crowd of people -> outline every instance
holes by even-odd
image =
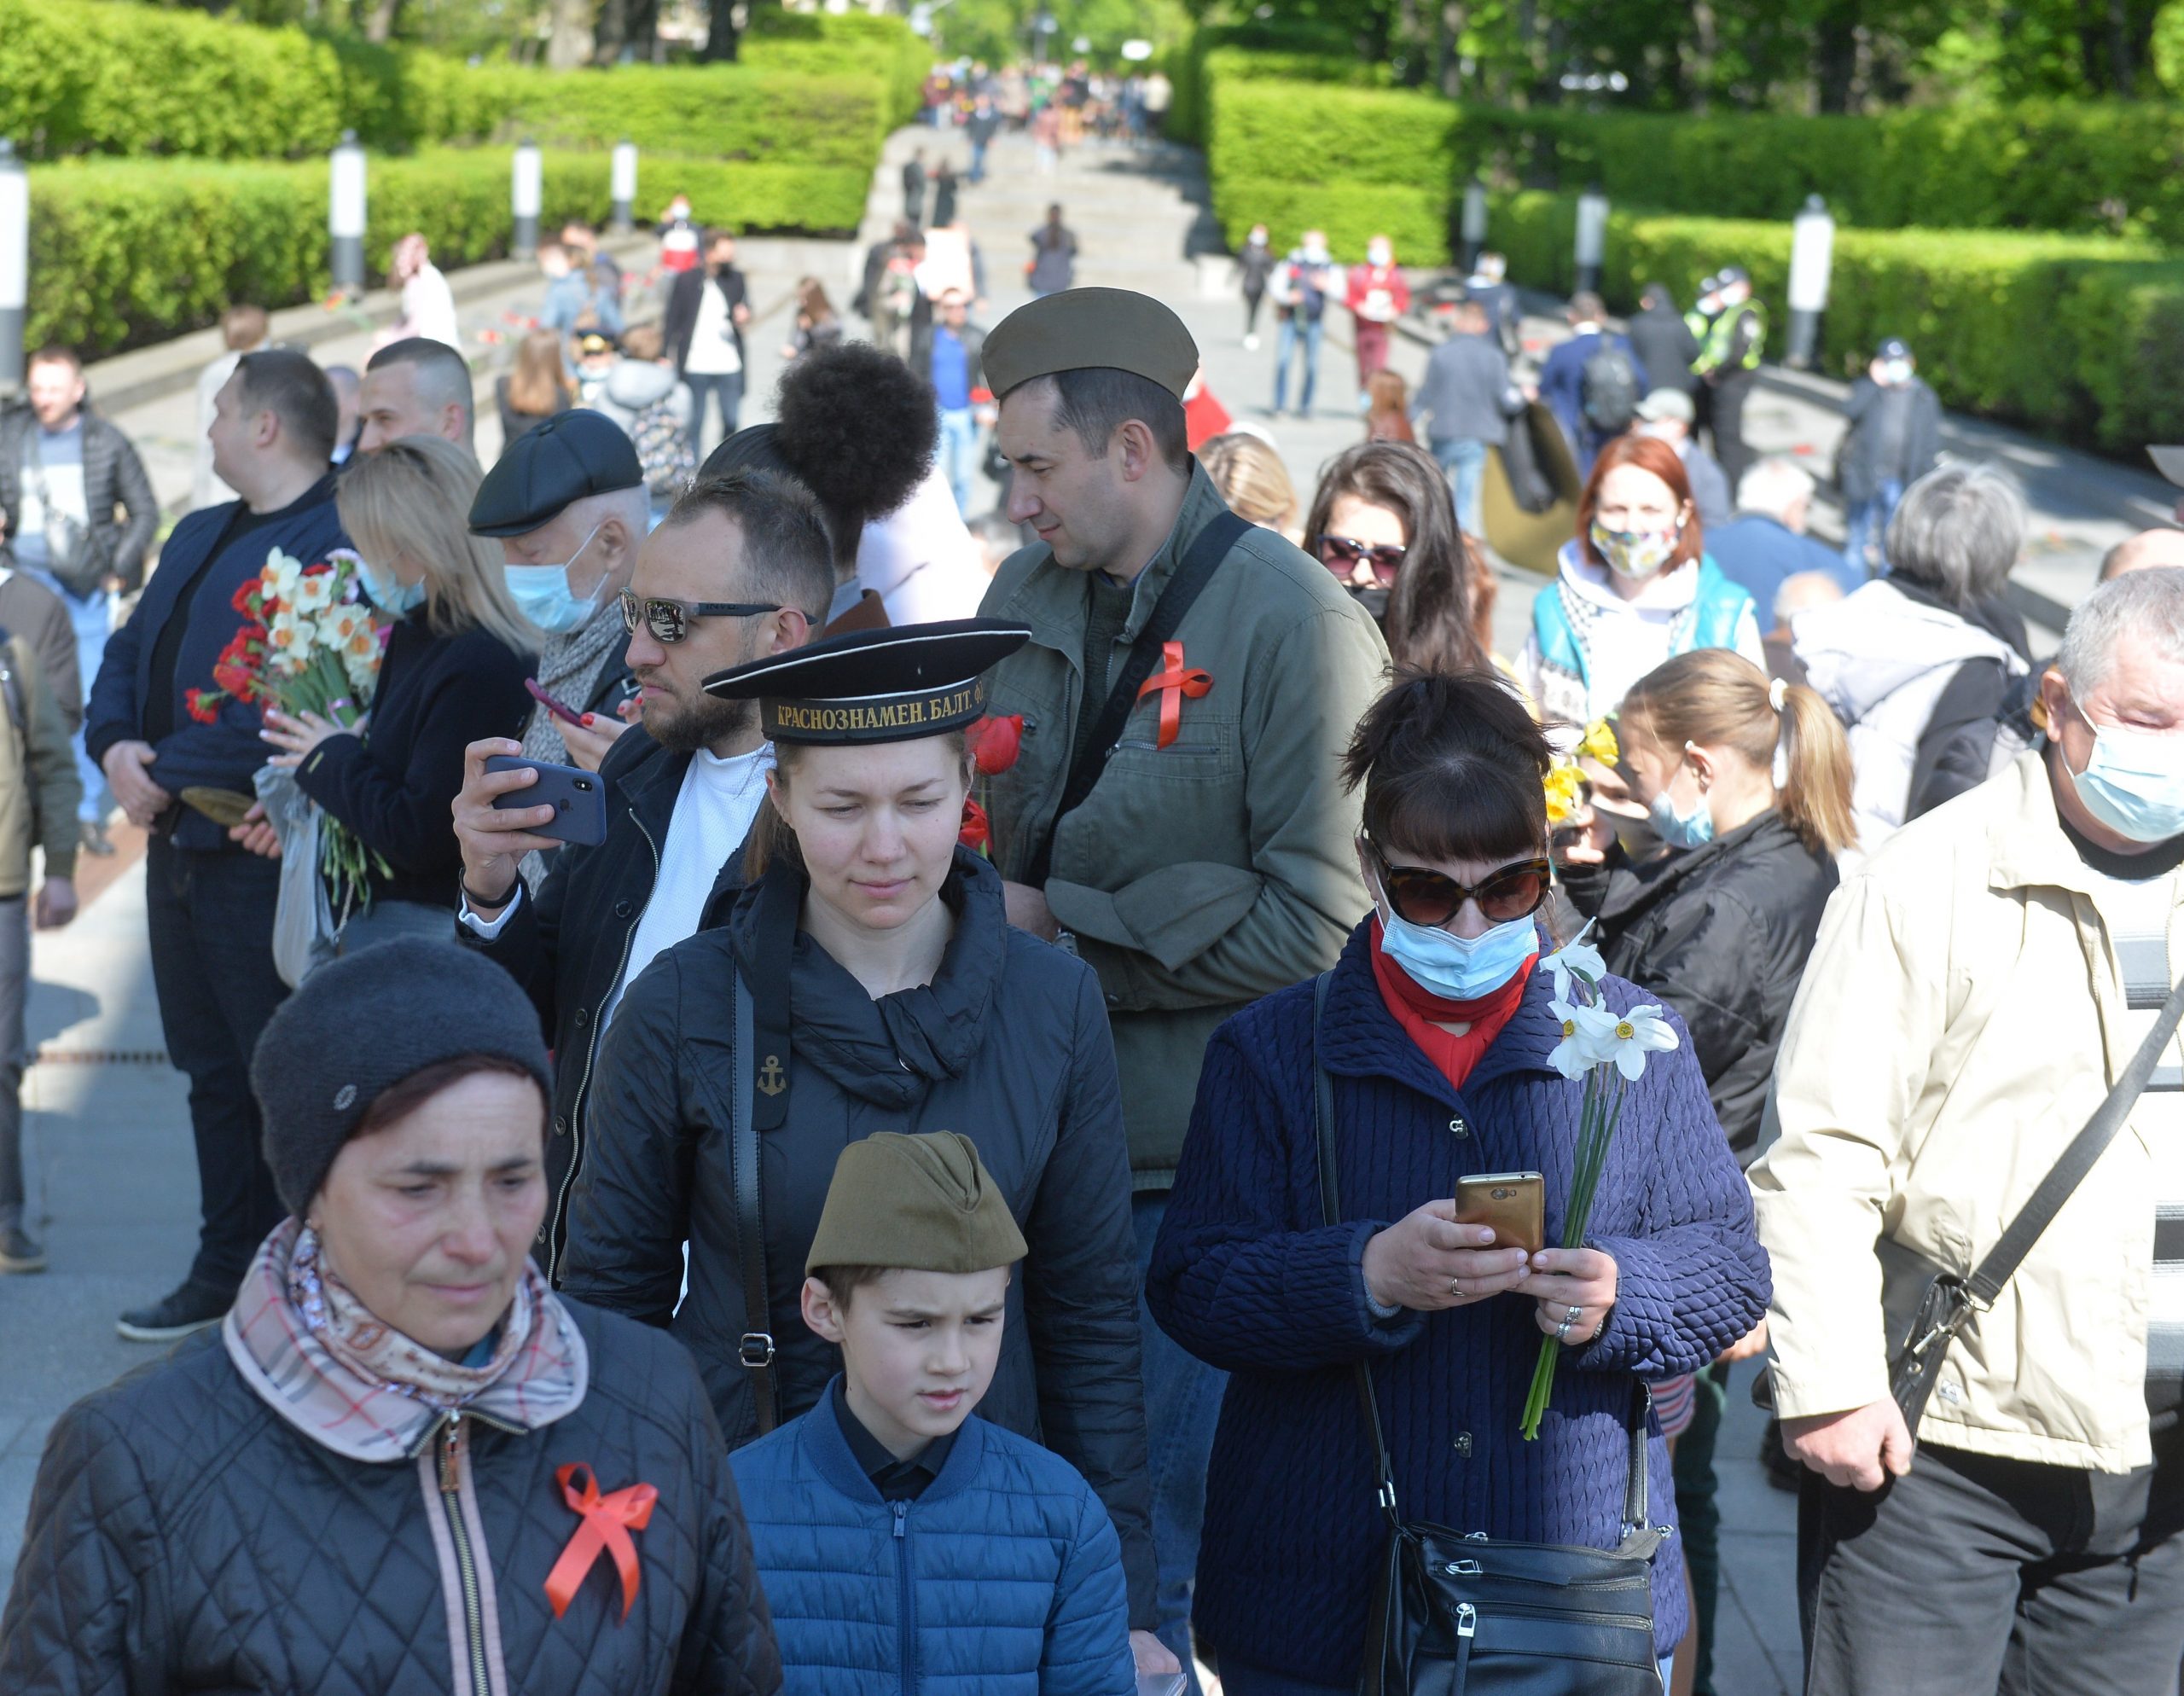
[[[1635,1638],[1612,1688],[1708,1692],[1721,1565],[1716,1450],[1732,1363],[1760,1355],[1796,1488],[1809,1690],[2169,1690],[2184,1657],[2184,1310],[2171,1298],[2184,1176],[2169,1148],[2184,811],[2184,546],[2166,529],[2119,549],[2045,665],[2004,594],[2028,521],[2005,473],[1938,456],[1938,415],[1903,343],[1884,344],[1848,403],[1846,550],[1807,536],[1813,477],[1745,446],[1740,419],[1768,328],[1741,271],[1720,274],[1688,322],[1658,286],[1623,332],[1585,294],[1528,392],[1499,264],[1481,260],[1414,400],[1378,383],[1409,289],[1385,241],[1345,270],[1318,236],[1239,257],[1248,337],[1275,299],[1277,406],[1310,411],[1327,308],[1353,314],[1362,410],[1388,421],[1327,463],[1306,501],[1262,437],[1191,434],[1200,349],[1149,295],[1076,286],[1061,207],[1032,233],[1031,302],[994,322],[952,177],[911,158],[900,225],[866,256],[853,339],[816,278],[799,282],[771,421],[742,427],[752,303],[732,235],[669,217],[659,288],[631,288],[580,225],[541,251],[548,297],[493,391],[505,444],[479,463],[473,375],[422,243],[396,248],[403,319],[346,383],[237,311],[207,400],[206,489],[142,578],[154,514],[142,468],[61,349],[33,358],[26,412],[0,421],[0,1270],[44,1264],[24,1220],[19,1105],[29,926],[69,921],[76,852],[102,839],[100,789],[148,832],[148,941],[169,1054],[189,1079],[200,1228],[180,1281],[117,1323],[171,1354],[68,1410],[49,1438],[0,1634],[0,1687],[590,1691],[1039,1690],[1287,1696],[1586,1677],[1605,1619]],[[1515,653],[1498,653],[1478,507],[1490,456],[1540,404],[1561,421],[1583,480],[1572,530]],[[351,700],[304,706],[248,684],[249,607],[278,593],[261,644],[339,618],[370,653]],[[990,570],[964,520],[989,462],[1023,543]],[[1578,1555],[1631,1569],[1612,1617],[1563,1575]],[[1597,1068],[1614,1092],[1613,1142],[1583,1171]],[[975,125],[999,82],[937,88],[932,108]]]

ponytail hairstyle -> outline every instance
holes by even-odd
[[[1754,664],[1728,649],[1699,648],[1676,656],[1647,674],[1625,695],[1618,718],[1627,733],[1645,735],[1664,751],[1679,751],[1687,745],[1731,747],[1761,770],[1772,772],[1780,814],[1809,849],[1835,857],[1856,841],[1851,810],[1851,760],[1844,732],[1824,700],[1810,688],[1769,679]]]

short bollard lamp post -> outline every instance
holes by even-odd
[[[543,164],[541,153],[535,142],[526,140],[515,148],[512,165],[511,201],[514,225],[514,253],[518,258],[534,258],[538,250],[538,233],[543,191]]]
[[[1816,351],[1820,322],[1828,300],[1835,224],[1821,196],[1812,194],[1793,221],[1792,246],[1787,291],[1789,309],[1786,363],[1795,369],[1809,368]]]
[[[1488,204],[1486,189],[1483,182],[1474,177],[1465,190],[1461,218],[1462,262],[1467,273],[1476,270],[1480,253],[1484,250],[1488,232]]]
[[[367,157],[353,131],[345,131],[330,159],[328,226],[330,240],[330,269],[334,293],[349,299],[363,293],[365,284],[365,238],[367,225]]]
[[[611,219],[610,227],[618,233],[627,233],[633,227],[633,212],[637,185],[638,149],[634,142],[624,138],[613,149],[610,176]]]
[[[0,393],[20,392],[23,382],[27,298],[29,197],[27,171],[8,139],[0,138]]]
[[[1606,195],[1597,185],[1589,187],[1578,197],[1574,247],[1575,293],[1599,293],[1601,282],[1610,206]]]

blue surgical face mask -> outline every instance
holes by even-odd
[[[1397,915],[1381,895],[1382,950],[1422,990],[1448,1001],[1470,1001],[1489,995],[1507,984],[1539,947],[1535,923],[1531,915],[1491,926],[1476,938],[1460,938],[1438,927],[1416,925]]]
[[[1653,829],[1664,844],[1676,849],[1695,849],[1713,840],[1716,834],[1715,823],[1703,793],[1689,811],[1678,808],[1669,787],[1664,787],[1652,801],[1648,813]]]
[[[2095,742],[2085,770],[2071,775],[2080,801],[2098,822],[2134,842],[2152,845],[2184,834],[2184,735],[2150,733],[2113,725],[2093,725]]]
[[[427,591],[421,578],[415,584],[403,584],[390,569],[367,560],[362,563],[368,591],[375,606],[391,617],[403,618],[425,602]]]
[[[522,566],[509,563],[504,569],[506,584],[521,613],[546,635],[566,634],[584,625],[595,611],[605,580],[603,575],[590,595],[581,600],[574,596],[569,586],[569,572],[602,527],[596,525],[564,564]]]

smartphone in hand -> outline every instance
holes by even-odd
[[[581,726],[584,722],[584,716],[550,694],[534,678],[525,679],[525,687],[531,698],[555,717],[572,724]]]
[[[599,845],[607,836],[606,781],[599,773],[523,758],[495,755],[485,760],[487,773],[526,769],[537,774],[534,784],[495,798],[495,810],[520,810],[549,804],[556,809],[554,819],[531,828],[532,833],[576,845]]]
[[[1458,1223],[1490,1225],[1496,1232],[1496,1247],[1519,1246],[1534,1254],[1544,1247],[1543,1176],[1536,1170],[1460,1176],[1456,1186],[1455,1216]]]

